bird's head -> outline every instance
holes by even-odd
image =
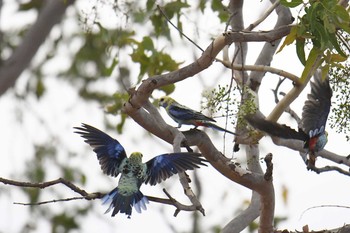
[[[165,108],[175,102],[175,100],[168,96],[163,96],[165,97],[161,97],[159,100],[159,106],[161,106]]]
[[[134,152],[130,155],[129,160],[131,163],[142,163],[142,157],[143,157],[142,153],[138,152]]]

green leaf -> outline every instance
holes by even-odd
[[[156,36],[156,37],[163,36],[164,36],[170,40],[171,39],[170,34],[170,30],[168,24],[165,19],[161,16],[159,12],[158,12],[154,14],[150,17],[150,19],[154,28],[154,32]]]
[[[318,66],[321,64],[320,60],[321,54],[322,56],[322,51],[314,47],[315,48],[312,48],[307,59],[305,63],[305,66],[301,76],[300,80],[303,84],[305,82],[309,74],[312,76]]]
[[[165,95],[169,95],[174,92],[175,88],[175,85],[173,84],[168,84],[170,85],[166,85],[159,88],[159,90],[161,90],[165,92]]]
[[[105,69],[104,68],[103,75],[106,76],[111,76],[112,73],[114,69],[119,62],[117,58],[115,57],[113,60],[112,64],[110,66]]]
[[[35,92],[36,96],[38,99],[43,96],[43,93],[44,95],[46,89],[43,81],[42,78],[38,78],[36,84],[36,88]]]
[[[350,19],[350,16],[348,11],[343,7],[341,5],[335,4],[334,7],[334,16],[338,17],[343,21],[347,23],[349,23]]]
[[[284,47],[291,44],[296,40],[297,32],[297,26],[293,26],[290,31],[290,32],[286,37],[283,43],[276,53],[278,53],[283,50]]]
[[[187,8],[191,6],[188,3],[184,2],[180,1],[182,0],[178,0],[169,3],[164,6],[164,10],[166,14],[169,18],[169,19],[173,18],[175,14],[180,14],[180,10],[183,8]]]
[[[198,7],[202,13],[204,13],[205,5],[207,1],[208,0],[200,0],[198,6]]]
[[[305,40],[303,39],[297,39],[296,42],[296,52],[300,62],[301,62],[304,66],[306,61],[305,58],[305,52],[304,48],[305,44]]]
[[[121,114],[120,115],[120,121],[116,126],[117,132],[120,134],[124,133],[123,132],[123,127],[125,123],[125,121],[128,115],[127,115],[123,113]]]
[[[347,60],[347,59],[346,55],[345,57],[338,54],[331,54],[329,59],[329,63],[339,62],[343,62]]]
[[[144,37],[143,38],[143,39],[141,43],[144,49],[146,50],[153,51],[154,49],[154,45],[152,39],[148,36]]]
[[[329,41],[329,34],[325,29],[324,25],[318,22],[317,21],[314,25],[315,29],[314,34],[315,37],[313,38],[314,46],[316,46],[321,49],[326,49],[327,45]]]
[[[304,2],[301,0],[280,0],[280,3],[285,6],[291,8],[297,7],[298,6]]]
[[[156,1],[154,0],[147,0],[146,5],[146,7],[147,11],[151,11],[154,6]]]
[[[74,216],[70,216],[65,213],[63,213],[55,216],[51,219],[52,227],[52,231],[53,233],[64,232],[70,232],[70,230],[77,229],[79,228],[79,226],[75,220],[75,218]]]
[[[334,48],[341,56],[346,57],[347,57],[345,53],[343,52],[338,43],[338,41],[336,37],[336,34],[330,34],[330,35],[329,39]]]
[[[223,5],[221,0],[212,0],[212,2],[211,6],[212,10],[218,12],[219,15],[218,16],[221,22],[227,22],[229,18],[229,14],[228,11],[227,11],[225,6]]]
[[[329,34],[330,33],[334,33],[336,32],[336,28],[335,24],[331,23],[328,16],[326,14],[323,18],[324,27],[325,27]]]

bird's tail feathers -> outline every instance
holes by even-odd
[[[142,209],[145,210],[148,208],[146,206],[149,202],[146,196],[144,196],[138,189],[138,191],[127,196],[120,193],[118,187],[114,189],[109,193],[102,198],[102,204],[109,204],[109,206],[105,213],[106,213],[110,212],[113,208],[112,216],[114,216],[119,213],[117,212],[124,213],[130,218],[130,217],[132,213],[132,207],[135,207],[135,209],[138,213],[142,213]]]
[[[245,118],[251,126],[267,133],[273,136],[274,136],[286,139],[295,139],[305,141],[308,139],[308,135],[307,135],[301,130],[300,129],[297,131],[293,129],[286,125],[282,125],[275,122],[269,121],[265,119],[258,116],[252,115],[246,115]]]
[[[201,122],[201,124],[199,125],[206,127],[213,128],[213,129],[221,131],[232,134],[233,135],[237,135],[237,134],[233,132],[220,127],[212,123],[208,122]]]

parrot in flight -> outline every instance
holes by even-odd
[[[121,173],[117,188],[115,188],[102,198],[103,204],[110,204],[105,213],[112,211],[112,217],[121,212],[130,218],[133,206],[137,212],[141,213],[141,209],[146,210],[146,205],[148,201],[147,197],[142,194],[140,190],[142,183],[153,185],[159,183],[173,175],[188,170],[192,170],[202,165],[207,166],[204,162],[208,161],[199,157],[200,153],[171,153],[158,155],[145,163],[142,162],[143,153],[137,152],[133,152],[128,158],[124,148],[119,142],[100,130],[83,123],[81,127],[73,127],[79,135],[85,139],[84,141],[90,145],[96,154],[103,173],[116,178]]]
[[[237,134],[235,133],[220,127],[214,124],[213,122],[217,122],[214,119],[206,116],[200,112],[196,111],[185,106],[180,104],[170,97],[169,96],[165,96],[159,99],[159,106],[160,106],[164,107],[167,113],[174,121],[178,123],[178,128],[179,128],[183,125],[181,124],[190,125],[194,125],[196,129],[199,126],[207,127],[235,135]]]
[[[314,82],[311,82],[311,92],[307,95],[307,99],[304,104],[302,111],[302,115],[301,124],[302,128],[297,131],[285,125],[281,125],[275,122],[272,122],[253,115],[249,115],[245,117],[249,124],[258,129],[271,135],[287,139],[294,139],[304,141],[304,148],[308,150],[309,158],[307,161],[308,168],[315,168],[316,152],[322,151],[327,142],[327,133],[325,130],[327,120],[331,105],[332,89],[330,88],[328,75],[325,80],[322,81],[321,74],[316,71],[314,78]]]

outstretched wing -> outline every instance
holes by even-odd
[[[201,165],[208,166],[202,162],[207,162],[206,160],[201,158],[199,153],[170,153],[168,154],[164,154],[157,156],[150,160],[146,163],[147,171],[145,183],[150,183],[150,185],[155,185],[165,180],[171,176],[180,172],[188,170],[192,170],[199,167]]]
[[[311,93],[306,97],[308,98],[305,102],[303,109],[302,116],[302,122],[303,130],[308,134],[310,138],[324,133],[328,116],[330,110],[331,104],[332,91],[329,84],[329,80],[328,76],[323,82],[322,80],[320,72],[316,72],[314,76],[314,82],[311,82]]]
[[[122,145],[116,140],[111,137],[105,133],[89,125],[83,123],[81,127],[73,127],[79,131],[74,131],[82,136],[81,137],[85,138],[85,142],[89,144],[93,149],[93,150],[97,155],[97,157],[101,166],[102,171],[108,175],[114,176],[114,177],[118,176],[119,172],[119,167],[122,162],[126,157],[126,153]]]
[[[210,121],[215,122],[215,120],[202,114],[203,113],[198,112],[184,106],[175,104],[171,104],[173,105],[168,106],[168,113],[174,118],[178,119],[182,121],[200,120],[203,121]]]
[[[275,122],[272,122],[264,119],[264,118],[253,115],[248,115],[244,117],[249,123],[251,125],[255,128],[256,128],[273,136],[274,136],[286,139],[293,139],[305,141],[309,138],[308,137],[302,130],[297,131],[291,128],[286,125],[282,125]]]

